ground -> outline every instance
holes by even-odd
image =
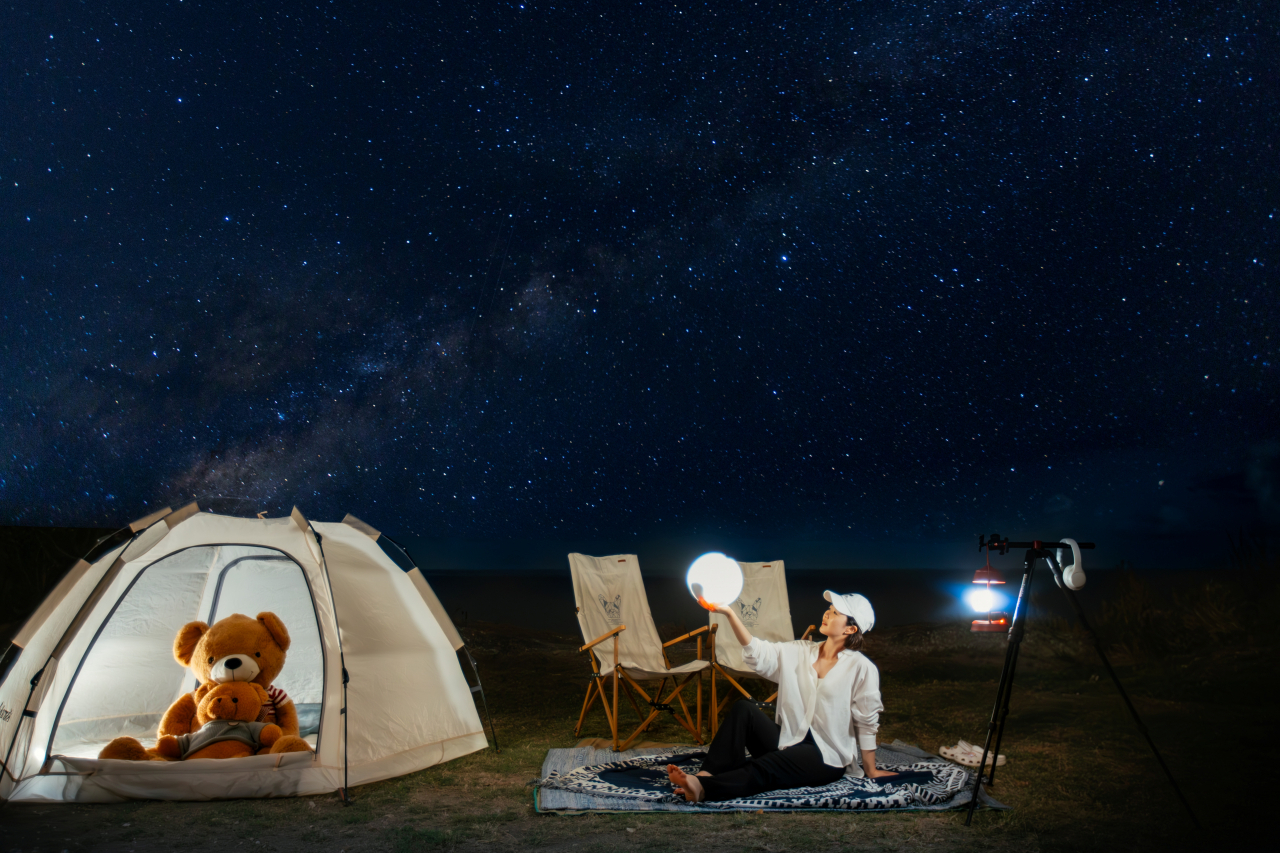
[[[338,851],[517,850],[925,850],[1044,851],[1098,849],[1167,851],[1244,843],[1262,837],[1271,789],[1266,785],[1277,708],[1272,645],[1221,644],[1194,653],[1139,659],[1117,653],[1117,670],[1179,783],[1191,799],[1204,829],[1195,830],[1100,664],[1078,637],[1032,624],[1020,663],[1003,752],[1010,762],[999,770],[993,795],[1014,808],[1008,812],[980,811],[969,828],[960,813],[844,814],[635,814],[560,816],[534,813],[531,787],[548,748],[570,746],[589,667],[575,637],[475,623],[460,626],[481,668],[502,751],[487,750],[410,776],[353,789],[354,803],[343,806],[334,795],[298,799],[188,803],[143,802],[97,806],[16,804],[0,809],[0,853],[111,851],[134,853],[184,850]],[[961,738],[980,741],[993,704],[1003,651],[1003,637],[970,634],[964,624],[933,624],[882,630],[870,636],[868,652],[881,668],[886,711],[882,718],[881,741],[897,738],[932,750]],[[656,741],[688,742],[688,734],[665,718],[647,736]],[[583,737],[608,734],[598,707],[590,716]]]

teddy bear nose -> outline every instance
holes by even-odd
[[[225,663],[225,667],[230,670],[234,670],[242,666],[242,662],[239,658],[231,657]]]

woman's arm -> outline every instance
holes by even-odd
[[[898,773],[881,770],[876,768],[875,761],[876,749],[861,749],[863,772],[869,778],[875,778],[883,776],[889,776],[898,775]]]
[[[743,648],[743,661],[746,667],[765,679],[780,682],[782,661],[781,648],[786,644],[767,641],[753,637],[732,607],[725,605],[717,605],[712,610],[726,617],[736,638]]]
[[[876,768],[875,759],[879,715],[883,707],[879,686],[879,670],[870,661],[855,679],[851,706],[851,725],[861,753],[863,770],[867,777],[874,778],[893,774]]]
[[[740,618],[732,607],[728,605],[717,605],[713,611],[723,615],[727,618],[735,636],[742,646],[746,646],[754,639]]]

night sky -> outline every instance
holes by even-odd
[[[821,560],[892,568],[973,559],[977,533],[1097,539],[1102,557],[1152,565],[1200,565],[1222,556],[1227,532],[1280,526],[1276,280],[1280,231],[1280,13],[1271,2],[669,2],[134,2],[8,3],[0,16],[0,274],[3,287],[0,519],[9,524],[114,525],[195,497],[244,497],[243,509],[337,520],[350,511],[387,531],[429,542],[535,542],[642,554],[647,542],[694,541],[749,559]]]

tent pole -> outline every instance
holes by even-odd
[[[476,690],[480,693],[486,716],[489,722],[490,730],[492,734],[495,753],[501,752],[496,733],[496,728],[493,722],[476,664],[475,660],[468,649],[464,646],[463,648],[467,655],[468,661],[475,677],[477,687],[472,691]]]
[[[320,561],[324,574],[331,604],[342,677],[342,707],[340,712],[343,723],[343,784],[338,793],[343,804],[350,805],[353,801],[349,795],[348,724],[349,717],[348,710],[348,692],[349,674],[345,666],[345,658],[342,646],[341,633],[338,626],[338,612],[333,594],[332,583],[325,556],[321,536],[311,523],[309,519],[305,519],[295,506],[294,511],[298,518],[304,518],[306,525],[314,537],[319,551]]]
[[[341,650],[340,651],[340,662],[342,670],[343,705],[341,712],[343,723],[343,786],[340,791],[340,798],[344,805],[348,805],[352,802],[349,796],[348,729],[349,716],[348,711],[347,687],[349,680],[349,676]],[[336,608],[335,610],[335,622],[336,620]]]

